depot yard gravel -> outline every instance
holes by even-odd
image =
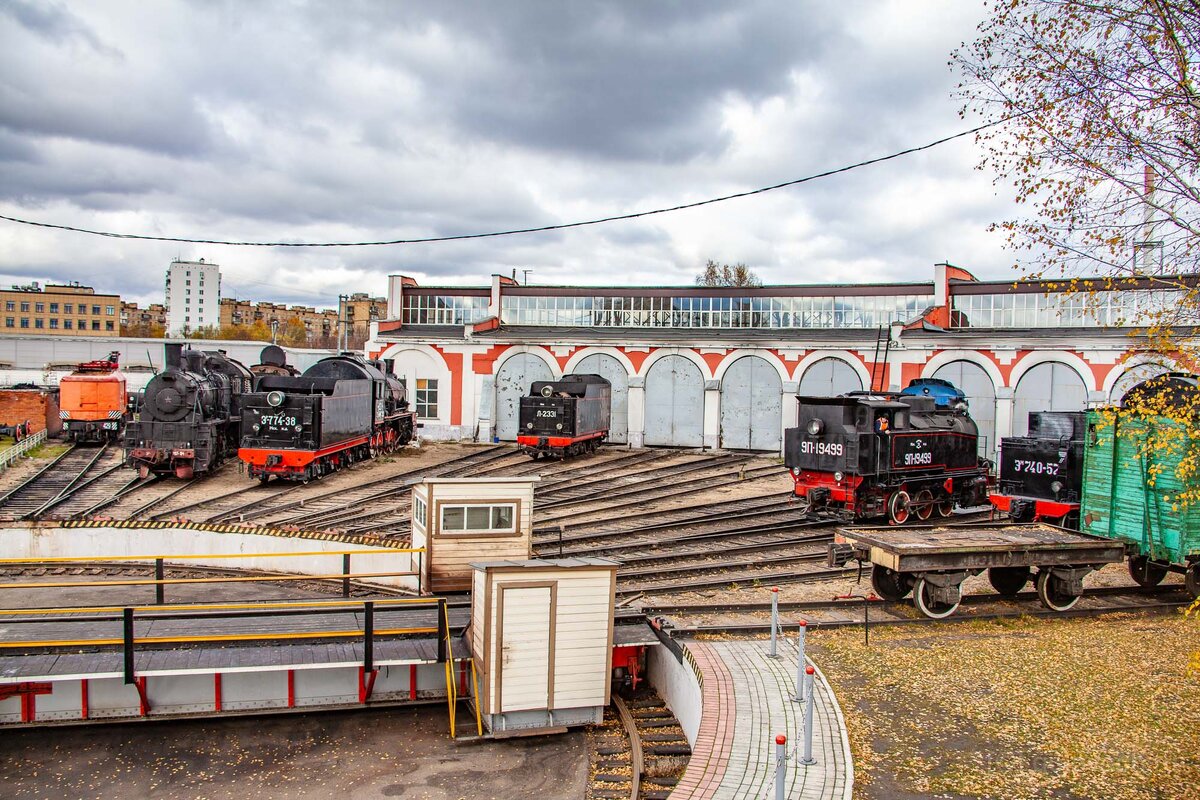
[[[1097,619],[1017,619],[928,628],[873,630],[868,648],[859,630],[816,630],[809,635],[810,655],[819,663],[837,694],[847,720],[857,772],[856,797],[1042,798],[1047,797],[1128,800],[1195,798],[1200,779],[1200,678],[1188,663],[1200,646],[1200,620],[1177,613],[1160,615],[1112,615]]]

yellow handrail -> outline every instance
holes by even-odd
[[[457,697],[453,671],[454,658],[453,654],[451,629],[449,623],[447,606],[443,603],[443,613],[445,625],[447,650],[446,672],[447,690],[449,709],[449,715],[450,735],[453,740],[456,736],[456,711]]]
[[[121,612],[128,607],[135,611],[167,611],[194,610],[199,611],[222,610],[247,610],[319,607],[345,607],[349,609],[362,609],[362,600],[329,600],[327,601],[286,601],[263,603],[248,601],[236,603],[208,604],[185,604],[126,606],[63,607],[51,608],[0,609],[0,615],[10,616],[52,614],[109,613]],[[372,600],[376,606],[391,605],[424,605],[435,606],[441,598],[435,597],[413,597]]]
[[[266,553],[171,554],[130,555],[120,556],[70,556],[18,558],[14,557],[0,558],[0,564],[51,563],[80,563],[125,561],[186,560],[254,558],[267,557],[296,557],[330,555],[384,555],[410,553],[423,553],[426,548],[381,548],[372,550],[357,549],[353,550],[309,551]]]
[[[190,636],[173,636],[137,637],[132,640],[132,644],[167,644],[180,643],[250,641],[271,640],[363,637],[363,630],[352,631],[328,631],[240,634],[221,634]],[[107,639],[0,641],[0,648],[65,647],[108,645],[124,645],[124,638],[108,638]],[[438,633],[438,627],[414,627],[378,630],[373,635],[400,635]]]
[[[34,582],[0,583],[0,589],[22,589],[119,586],[143,586],[222,583],[302,581],[310,580],[341,580],[372,577],[393,577],[408,576],[416,574],[410,571],[397,571],[393,572],[342,573],[319,575],[300,575],[286,574],[259,576],[230,576],[210,578],[136,579],[113,581],[90,581],[74,582],[68,581]]]
[[[476,663],[472,656],[471,661],[472,680],[474,691],[474,698],[475,714],[477,725],[477,734],[482,737],[483,734],[482,729],[480,694],[478,674],[476,668]]]

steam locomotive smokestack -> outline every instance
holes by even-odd
[[[181,367],[182,361],[181,357],[183,346],[181,343],[164,343],[165,365],[167,369],[173,368],[177,369]]]

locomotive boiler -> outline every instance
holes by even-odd
[[[238,442],[240,399],[252,390],[252,375],[244,366],[221,351],[184,350],[181,343],[164,344],[165,368],[150,380],[140,397],[138,410],[125,427],[126,464],[138,470],[143,477],[151,474],[173,474],[183,479],[211,471],[236,452]]]
[[[976,425],[963,408],[938,408],[933,397],[859,393],[838,397],[798,397],[798,426],[785,431],[785,463],[794,478],[794,492],[805,507],[835,511],[855,520],[886,516],[895,524],[903,524],[914,516],[923,522],[935,514],[950,517],[956,505],[971,506],[986,503],[988,463],[977,455],[978,434]]]
[[[611,385],[607,379],[595,374],[568,374],[558,381],[539,381],[533,383],[529,395],[520,399],[518,448],[535,459],[543,456],[559,458],[594,451],[608,437],[611,414]]]
[[[250,476],[266,483],[273,476],[279,479],[308,482],[355,462],[369,459],[408,443],[413,438],[416,414],[409,409],[404,385],[392,375],[383,362],[369,361],[356,354],[347,353],[322,359],[299,376],[261,375],[255,393],[243,399],[241,419],[242,432],[239,456],[247,465]]]

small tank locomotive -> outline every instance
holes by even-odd
[[[79,364],[71,374],[62,378],[59,385],[59,406],[64,436],[75,443],[106,443],[120,440],[128,402],[126,377],[119,370],[119,352],[113,351],[106,358]]]
[[[264,375],[259,378],[256,392],[244,399],[242,406],[242,437],[238,456],[247,464],[250,476],[266,483],[273,476],[279,479],[308,482],[355,462],[365,460],[407,444],[413,438],[416,414],[408,409],[405,386],[390,373],[390,367],[383,362],[369,361],[351,352],[322,359],[299,376]]]
[[[138,469],[143,478],[150,474],[173,474],[182,479],[211,471],[236,452],[238,442],[240,399],[252,390],[252,375],[246,367],[221,351],[184,350],[182,344],[166,343],[165,348],[165,368],[150,380],[138,401],[138,409],[125,428],[126,465]]]
[[[902,524],[915,517],[923,522],[935,514],[948,518],[957,505],[968,507],[986,503],[988,463],[977,455],[978,434],[976,425],[963,408],[938,408],[933,397],[858,393],[837,397],[798,397],[798,427],[785,431],[785,463],[794,478],[796,494],[807,508],[838,512],[854,520],[887,516],[894,524]]]
[[[1030,412],[1028,420],[1028,434],[1023,437],[1006,437],[1001,440],[999,463],[999,481],[989,500],[998,509],[1007,512],[1014,521],[1023,522],[1042,520],[1077,529],[1082,479],[1086,414],[1081,412]]]
[[[595,451],[607,437],[610,427],[611,403],[611,386],[608,380],[597,374],[567,374],[561,380],[533,382],[529,396],[521,398],[519,412],[518,448],[532,457],[560,458]]]

